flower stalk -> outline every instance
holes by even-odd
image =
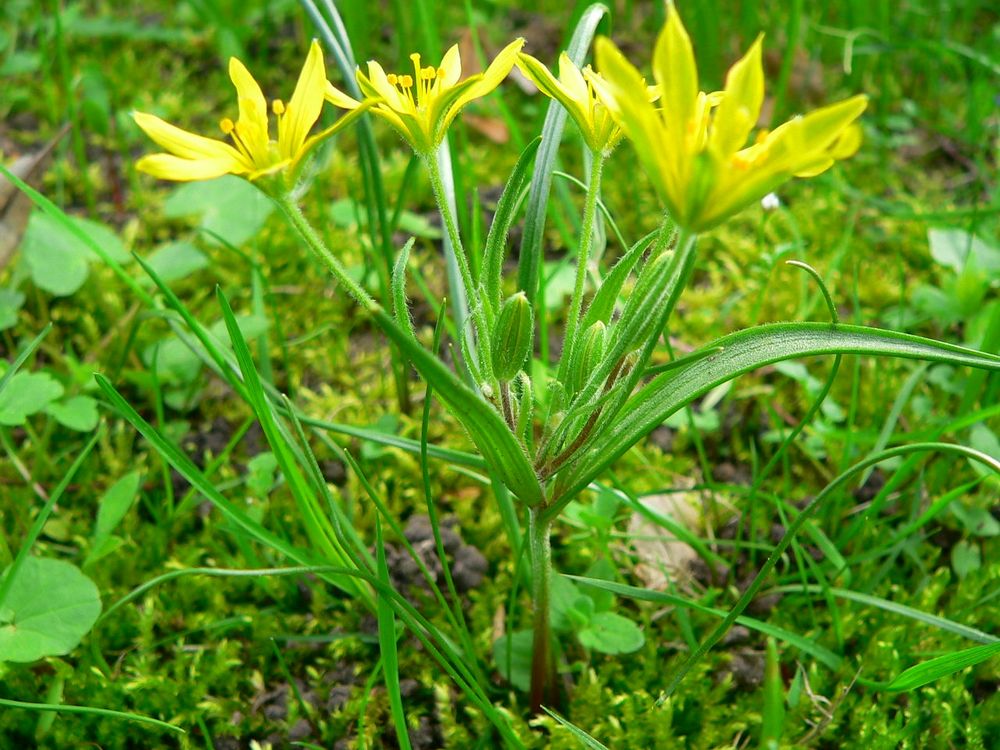
[[[530,693],[530,708],[533,713],[539,713],[543,704],[556,705],[558,698],[555,679],[556,674],[550,622],[552,569],[551,550],[551,521],[545,518],[542,507],[529,509],[529,523],[528,538],[532,572],[533,629]]]

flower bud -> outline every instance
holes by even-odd
[[[500,309],[494,329],[492,341],[492,363],[494,375],[501,381],[509,381],[514,378],[531,352],[533,333],[533,312],[527,297],[522,291],[506,299]]]
[[[572,393],[577,392],[586,382],[591,374],[599,365],[604,355],[606,348],[606,325],[601,321],[597,321],[585,331],[579,345],[573,349],[573,360],[570,364],[567,376],[567,389]]]
[[[621,318],[617,326],[616,336],[624,351],[630,351],[643,345],[655,331],[668,283],[672,256],[672,252],[664,252],[656,258],[649,260],[640,273],[635,286],[625,305]]]

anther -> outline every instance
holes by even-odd
[[[389,84],[393,86],[397,85],[399,78],[395,73],[389,73],[387,76],[387,80]]]
[[[279,116],[285,113],[285,107],[281,99],[275,99],[272,103],[272,110],[274,114]]]
[[[221,119],[219,125],[220,129],[225,135],[229,135],[233,131],[235,126],[233,122],[230,118],[226,117]]]
[[[411,88],[413,84],[413,78],[409,75],[403,75],[399,77],[399,81],[400,85],[404,88]]]

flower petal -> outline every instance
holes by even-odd
[[[631,141],[642,164],[656,189],[672,214],[676,215],[682,198],[674,171],[683,154],[664,147],[664,121],[648,98],[648,90],[640,73],[610,40],[599,36],[595,43],[595,55],[600,75],[591,74],[588,78],[598,96]]]
[[[744,147],[747,139],[759,116],[764,96],[764,86],[761,50],[763,35],[759,35],[744,57],[734,64],[727,74],[724,94],[713,119],[711,143],[722,154],[731,154]]]
[[[593,148],[590,139],[595,126],[588,115],[590,110],[589,105],[590,92],[585,81],[579,71],[573,66],[582,83],[584,99],[580,99],[574,96],[568,87],[554,77],[545,65],[535,58],[524,53],[520,53],[517,60],[517,65],[523,74],[536,84],[541,92],[561,103],[579,127],[589,145]],[[571,59],[568,64],[572,66]]]
[[[461,77],[462,70],[459,47],[456,44],[448,49],[441,61],[439,75],[441,87],[450,87],[458,83]]]
[[[338,108],[346,110],[352,110],[362,106],[360,102],[332,85],[329,81],[327,81],[325,91],[325,99]]]
[[[591,93],[581,72],[566,52],[561,52],[559,59],[559,80],[568,95],[586,107],[589,105]]]
[[[188,159],[164,153],[142,156],[136,163],[137,170],[161,179],[176,181],[186,181],[210,179],[227,174],[243,174],[248,171],[245,166],[225,158],[207,159]]]
[[[228,160],[235,165],[241,164],[248,169],[250,166],[238,151],[224,142],[191,133],[168,123],[149,113],[133,112],[132,117],[139,126],[153,141],[173,154],[187,159]]]
[[[325,97],[327,83],[322,50],[317,40],[313,40],[310,49],[291,98],[288,103],[284,116],[279,120],[279,152],[284,158],[295,159],[297,151],[301,148],[309,132],[319,117]]]
[[[388,82],[387,75],[379,63],[373,60],[368,62],[368,76],[364,75],[359,68],[356,75],[359,85],[366,96],[372,96],[383,99],[386,106],[399,112],[404,109],[404,101],[398,90]]]
[[[237,131],[252,158],[256,160],[267,154],[269,138],[266,100],[257,82],[239,59],[232,57],[229,62],[229,75],[237,92],[239,108],[239,117],[236,125]]]
[[[504,80],[516,63],[518,54],[526,41],[522,38],[518,38],[506,46],[494,59],[474,85],[465,90],[451,105],[441,126],[434,129],[443,133],[459,111],[472,101],[490,93]]]
[[[667,21],[658,38],[654,51],[652,66],[655,79],[661,90],[663,107],[668,116],[667,123],[673,137],[675,147],[681,147],[690,122],[694,116],[699,90],[696,65],[691,41],[672,2],[668,8]]]

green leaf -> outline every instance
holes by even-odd
[[[982,562],[980,549],[978,545],[965,540],[959,540],[951,550],[951,561],[952,567],[960,580],[964,579],[970,573],[981,568]]]
[[[1000,654],[1000,642],[978,646],[934,658],[909,668],[897,676],[884,688],[888,691],[899,692],[913,690],[996,656]]]
[[[866,327],[820,323],[778,323],[760,326],[735,333],[712,342],[707,348],[721,348],[719,352],[693,361],[689,366],[664,372],[641,389],[624,405],[616,419],[571,466],[572,479],[560,497],[572,497],[583,489],[607,467],[672,414],[713,388],[759,367],[788,359],[827,354],[860,354],[930,360],[1000,371],[1000,356],[897,332]]]
[[[45,411],[66,427],[81,432],[90,432],[97,426],[99,419],[96,400],[88,396],[78,395],[65,400],[50,403],[45,407]]]
[[[209,265],[209,261],[206,255],[189,242],[179,241],[162,245],[145,259],[164,282],[171,282],[185,277]],[[143,281],[147,286],[152,286],[153,282],[148,277]]]
[[[267,451],[254,456],[247,464],[248,473],[247,480],[247,487],[253,494],[259,497],[266,497],[273,486],[275,481],[275,473],[278,466],[277,460],[273,453]]]
[[[25,300],[25,295],[15,289],[7,288],[2,288],[0,291],[0,331],[13,327],[17,323],[18,317],[18,313],[23,305]]]
[[[582,746],[591,750],[608,750],[608,748],[589,734],[554,711],[543,705],[542,710],[570,732],[581,744]]]
[[[379,308],[372,313],[376,321],[386,334],[413,363],[422,376],[427,380],[452,414],[465,428],[487,462],[509,489],[523,502],[531,506],[543,501],[543,493],[536,474],[523,448],[499,415],[487,402],[465,384],[438,359],[416,341],[383,310]]]
[[[958,273],[962,272],[968,262],[977,267],[993,274],[1000,274],[1000,247],[989,244],[977,236],[960,229],[948,229],[930,228],[928,232],[928,240],[932,256],[934,260]]]
[[[97,588],[92,581],[71,564],[60,560],[26,557],[10,587],[7,596],[0,606],[0,662],[32,662],[46,657],[65,655],[77,646],[93,625],[102,610]]]
[[[532,163],[541,142],[540,137],[530,142],[520,155],[503,190],[487,236],[482,266],[482,278],[480,282],[481,294],[488,310],[494,311],[499,308],[502,295],[502,269],[505,247],[510,228],[515,218],[528,177],[528,168]]]
[[[0,393],[0,424],[8,426],[19,426],[25,424],[27,417],[45,409],[49,404],[62,396],[64,391],[62,385],[46,373],[19,372],[8,380],[5,388]]]
[[[70,295],[79,289],[85,281],[89,272],[89,263],[92,258],[91,244],[98,246],[113,260],[120,263],[129,261],[130,256],[116,233],[102,224],[77,217],[66,217],[63,222],[46,213],[36,211],[30,217],[21,246],[23,258],[36,285],[56,296]],[[66,222],[73,224],[73,230],[66,226]]]
[[[130,509],[138,496],[142,475],[141,471],[134,471],[125,475],[106,490],[99,500],[97,517],[90,550],[84,563],[85,568],[93,564],[99,559],[114,551],[123,543],[119,538],[112,537],[112,533]]]
[[[259,232],[274,208],[273,203],[248,181],[231,175],[227,175],[216,179],[187,183],[177,188],[166,200],[163,207],[164,215],[169,218],[198,217],[200,228],[217,235],[223,240],[237,247],[244,244]]]
[[[674,594],[608,581],[572,576],[568,576],[579,583],[606,590],[623,597],[684,608],[723,618],[728,614],[725,610],[710,607]],[[757,619],[741,615],[736,618],[735,622],[751,629],[785,642],[812,656],[830,668],[835,670],[840,668],[842,661],[841,657],[808,638]]]
[[[577,637],[582,645],[595,651],[610,654],[621,654],[634,652],[642,647],[645,642],[644,635],[636,623],[625,617],[612,612],[605,611],[593,614],[588,626],[577,633]]]
[[[995,458],[1000,460],[1000,438],[988,427],[982,423],[978,423],[970,429],[969,443],[972,447]],[[970,461],[970,465],[977,474],[984,477],[992,475],[989,469],[976,462]]]
[[[494,643],[493,652],[494,662],[499,672],[512,686],[526,693],[530,688],[532,651],[533,651],[533,633],[529,630],[519,630],[502,636]]]

